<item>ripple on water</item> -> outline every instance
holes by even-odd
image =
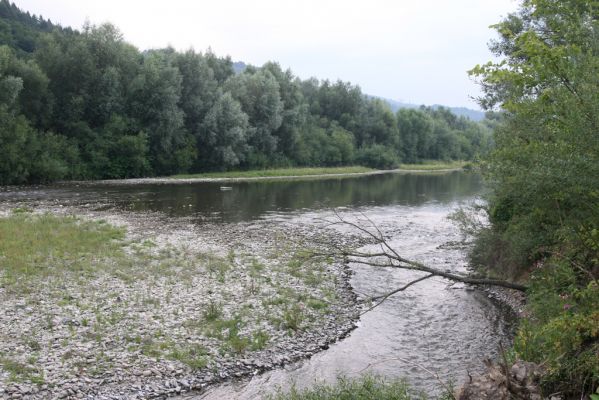
[[[455,287],[439,277],[424,281],[395,296],[363,316],[358,328],[347,338],[308,360],[254,377],[250,380],[228,383],[192,398],[203,399],[253,399],[274,391],[279,387],[288,388],[294,384],[299,388],[306,387],[317,381],[333,382],[339,373],[352,377],[368,371],[391,377],[404,377],[416,388],[431,392],[437,391],[440,386],[435,377],[421,368],[425,367],[444,381],[461,382],[468,372],[482,371],[482,358],[494,355],[500,341],[510,341],[512,316],[487,298],[485,294],[459,286]],[[446,217],[457,204],[430,204],[417,207],[390,206],[386,207],[361,208],[388,238],[390,244],[401,254],[435,267],[457,271],[465,271],[466,263],[464,251],[461,247],[440,245],[461,240],[459,232]],[[363,294],[382,294],[420,275],[410,271],[379,269],[368,266],[353,265],[354,273],[352,284],[357,292]],[[322,217],[322,214],[312,213],[310,217]]]
[[[149,211],[162,213],[170,217],[190,218],[197,224],[266,219],[275,223],[286,223],[291,220],[309,223],[313,219],[331,215],[321,209],[328,207],[342,208],[350,214],[365,213],[379,227],[392,245],[400,254],[439,268],[461,271],[465,268],[464,252],[460,247],[442,245],[461,240],[458,230],[445,218],[459,201],[476,196],[481,190],[479,177],[469,174],[454,173],[433,176],[389,175],[319,182],[235,183],[232,192],[220,192],[218,184],[184,185],[117,185],[101,184],[57,185],[50,187],[12,188],[0,190],[1,202],[20,201],[60,203],[138,212]],[[256,399],[280,386],[287,388],[295,381],[298,387],[305,387],[317,380],[334,381],[339,372],[353,377],[366,370],[392,377],[405,377],[418,389],[434,390],[439,384],[417,365],[425,366],[445,380],[451,379],[458,382],[470,371],[482,370],[481,358],[495,355],[499,341],[511,339],[510,315],[487,298],[483,293],[449,285],[446,281],[436,278],[427,280],[394,297],[363,317],[357,329],[347,338],[308,360],[257,376],[248,381],[231,382],[215,388],[200,396],[196,394],[191,398],[214,399]],[[355,274],[351,282],[358,294],[381,294],[417,275],[403,271],[375,269],[364,266],[353,266]]]

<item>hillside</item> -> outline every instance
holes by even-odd
[[[457,116],[461,116],[466,117],[474,121],[481,121],[485,119],[485,113],[482,111],[472,109],[464,107],[452,107],[439,104],[436,104],[429,106],[434,109],[445,108],[449,109],[451,112]],[[378,97],[386,102],[395,113],[400,109],[416,109],[424,106],[411,103],[406,103],[386,98]]]

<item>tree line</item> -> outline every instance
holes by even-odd
[[[98,26],[87,24],[80,30],[60,27],[40,17],[23,12],[6,0],[0,0],[0,148],[0,185],[71,179],[125,178],[193,172],[290,166],[332,166],[358,164],[379,168],[391,168],[402,162],[412,163],[430,159],[440,160],[471,159],[487,152],[491,145],[489,125],[454,116],[448,109],[404,109],[394,114],[383,100],[367,98],[359,87],[343,81],[301,80],[272,61],[258,68],[250,66],[235,74],[230,57],[218,57],[213,52],[177,51],[171,48],[141,51],[125,41],[117,28],[109,23]]]

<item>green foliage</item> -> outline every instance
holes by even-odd
[[[121,244],[117,241],[125,236],[123,230],[108,225],[103,223],[83,221],[72,217],[58,217],[47,214],[38,215],[20,212],[0,219],[0,267],[4,272],[2,284],[8,285],[22,281],[32,276],[44,277],[67,273],[79,273],[92,270],[101,260],[101,254],[108,253],[114,255],[121,252]]]
[[[210,301],[203,314],[204,319],[209,322],[216,321],[222,314],[222,305],[213,301]]]
[[[208,352],[206,348],[199,344],[187,344],[189,345],[177,346],[173,346],[167,354],[168,358],[179,361],[188,366],[193,370],[197,370],[205,367],[208,363],[208,357],[207,359]]]
[[[251,66],[235,75],[230,58],[219,58],[214,53],[178,52],[171,48],[140,51],[124,41],[121,32],[112,24],[86,25],[79,31],[61,27],[23,12],[6,0],[0,0],[0,151],[6,155],[0,162],[0,185],[72,179],[127,178],[181,173],[309,166],[321,167],[351,165],[359,163],[378,168],[391,168],[402,162],[417,162],[427,159],[453,160],[473,158],[486,152],[489,146],[488,131],[484,125],[456,117],[447,110],[419,109],[394,115],[383,101],[366,97],[359,87],[343,81],[332,82],[313,79],[302,81],[272,61],[259,68]]]
[[[534,317],[524,320],[514,343],[514,351],[518,357],[540,363],[546,366],[547,372],[542,381],[545,393],[561,392],[568,396],[576,396],[582,393],[588,393],[599,385],[599,359],[597,355],[599,351],[599,284],[594,280],[584,286],[584,281],[572,267],[566,263],[547,266],[534,273],[531,280],[529,308]]]
[[[542,383],[547,394],[559,392],[573,398],[582,398],[593,392],[599,382],[599,331],[599,292],[597,281],[599,270],[599,214],[596,207],[599,190],[599,137],[596,130],[599,125],[599,83],[596,79],[599,69],[597,2],[582,0],[523,0],[520,10],[495,26],[500,38],[490,46],[500,60],[475,67],[470,73],[482,82],[485,95],[479,101],[489,109],[499,105],[506,112],[499,118],[493,119],[495,149],[484,166],[485,174],[494,187],[487,203],[491,225],[479,234],[474,255],[479,262],[513,277],[531,275],[530,315],[520,329],[513,349],[519,357],[545,364],[548,371]]]
[[[339,377],[335,385],[317,384],[310,389],[302,390],[292,387],[288,393],[281,390],[274,396],[270,397],[271,400],[368,400],[372,399],[383,400],[415,400],[419,399],[424,400],[426,397],[411,390],[405,382],[400,380],[396,380],[390,381],[378,376],[369,375],[365,375],[357,379],[351,379],[344,377]]]
[[[264,349],[270,339],[270,336],[266,332],[262,330],[259,330],[254,333],[252,337],[251,348],[252,351],[256,351]]]
[[[289,330],[296,331],[301,329],[304,319],[304,315],[303,304],[294,303],[294,304],[288,307],[284,312],[283,317],[284,327]]]
[[[395,152],[390,148],[386,146],[378,144],[377,144],[359,149],[356,157],[358,164],[379,169],[390,169],[397,168],[399,164],[399,158],[396,152]]]
[[[38,385],[41,385],[45,383],[42,371],[35,366],[35,362],[31,363],[23,363],[7,357],[0,353],[0,365],[9,375],[9,379],[14,382],[24,382],[28,381]]]
[[[364,167],[355,166],[353,167],[333,167],[311,168],[304,167],[298,168],[271,169],[243,171],[221,172],[176,175],[171,178],[177,179],[200,178],[245,178],[268,177],[281,177],[304,176],[340,174],[348,174],[372,172],[375,170]]]
[[[228,91],[219,97],[207,114],[204,120],[200,141],[203,150],[202,154],[202,163],[208,168],[226,170],[237,166],[246,160],[248,149],[248,116],[242,111],[241,106],[232,96]]]

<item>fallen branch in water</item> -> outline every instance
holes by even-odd
[[[519,283],[497,279],[476,277],[475,276],[458,274],[448,271],[430,267],[419,262],[402,257],[387,241],[377,225],[363,213],[362,215],[371,227],[370,229],[342,217],[338,212],[334,211],[336,220],[324,220],[326,226],[343,225],[351,227],[365,234],[372,239],[381,247],[379,252],[363,252],[345,249],[332,244],[333,250],[328,253],[314,253],[314,256],[331,257],[343,257],[346,262],[385,268],[394,268],[427,273],[427,275],[414,279],[403,286],[384,295],[370,298],[369,301],[379,301],[372,307],[368,311],[376,307],[389,297],[408,288],[414,284],[436,276],[451,280],[451,281],[474,285],[484,285],[502,287],[525,292],[529,287]]]

